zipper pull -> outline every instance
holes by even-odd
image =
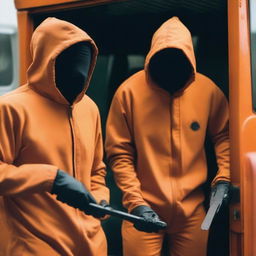
[[[69,111],[68,111],[70,118],[72,118],[73,106],[71,104],[69,107]]]

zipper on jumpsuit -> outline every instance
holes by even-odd
[[[71,131],[72,149],[72,171],[73,177],[76,177],[75,159],[75,148],[74,133],[73,120],[73,116],[72,112],[73,110],[73,106],[71,105],[70,104],[68,112],[69,120],[70,127]]]
[[[72,146],[72,171],[73,177],[77,177],[75,162],[75,133],[73,123],[73,105],[70,105],[68,111],[68,116],[70,127],[71,132]],[[81,243],[77,243],[76,254],[73,255],[79,255],[81,248],[81,246],[83,242],[82,240],[82,236],[79,237],[81,237],[80,242]],[[75,210],[75,211],[78,217],[80,223],[81,225],[80,214],[80,210],[76,209]],[[81,230],[81,234],[83,234],[82,228]],[[81,226],[80,224],[79,226]]]
[[[174,103],[174,99],[171,95],[170,100],[170,159],[170,173],[169,171],[170,178],[169,176],[170,181],[171,199],[171,210],[172,220],[175,215],[176,207],[176,203],[175,201],[176,197],[175,193],[176,193],[174,186],[176,186],[173,173],[174,170],[173,169],[174,154],[173,149],[173,121]]]

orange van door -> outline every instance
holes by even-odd
[[[230,216],[231,244],[231,256],[252,256],[256,255],[256,218],[254,217],[256,208],[256,113],[255,115],[256,107],[256,61],[255,63],[256,54],[255,50],[256,44],[256,0],[228,0],[228,7],[229,49],[229,79],[230,101],[230,128],[231,150],[231,163],[232,181],[234,185],[240,187],[240,203],[235,203],[231,205]]]

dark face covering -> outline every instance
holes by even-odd
[[[160,87],[168,91],[171,95],[183,88],[186,84],[191,76],[192,72],[192,67],[190,63],[182,51],[178,49],[173,48],[169,48],[161,51],[155,54],[151,59],[149,65],[149,71],[151,79]]]
[[[65,98],[72,104],[75,99],[83,89],[86,81],[88,77],[88,72],[90,67],[91,61],[91,47],[89,43],[85,42],[81,42],[73,45],[65,50],[57,57],[55,66],[56,82],[57,87]]]

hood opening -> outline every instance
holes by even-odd
[[[96,62],[98,51],[96,44],[94,42],[86,32],[69,22],[54,18],[47,18],[36,29],[33,34],[30,47],[31,48],[32,62],[27,72],[27,78],[29,86],[43,96],[61,104],[68,105],[72,104],[65,98],[57,87],[55,81],[55,69],[56,59],[64,52],[73,46],[83,42],[90,46],[91,52],[91,59],[86,78],[83,85],[83,88],[77,97],[73,97],[73,103],[80,101],[88,87]],[[64,76],[71,72],[68,69],[73,69],[75,66],[67,62],[67,73],[62,75]],[[79,66],[80,72],[84,74],[86,70],[81,69],[82,66]],[[81,58],[79,63],[82,63]]]
[[[172,95],[177,92],[183,89],[186,85],[191,80],[194,75],[193,67],[192,66],[188,59],[180,49],[172,48],[168,48],[160,51],[155,54],[150,60],[148,70],[150,79],[158,86],[166,90]]]
[[[71,104],[76,101],[76,99],[81,93],[85,91],[86,83],[88,79],[88,74],[92,59],[92,49],[90,43],[86,42],[81,42],[74,44],[63,51],[57,56],[55,63],[55,83],[57,88],[67,101]]]
[[[196,63],[193,46],[192,38],[190,32],[180,20],[178,17],[172,17],[162,24],[153,35],[150,50],[146,57],[144,69],[149,83],[157,85],[166,90],[171,94],[184,90],[185,90],[194,79],[196,71]]]

